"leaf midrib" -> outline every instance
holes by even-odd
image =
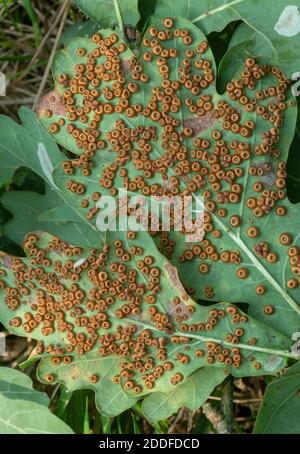
[[[295,359],[295,355],[286,350],[278,350],[245,344],[242,343],[238,343],[234,346],[245,350],[255,351],[263,353],[266,353],[274,355],[278,355],[284,357],[291,358]],[[232,347],[232,343],[228,342],[225,340],[213,337],[204,336],[193,334],[187,334],[181,331],[175,331],[171,334],[175,336],[186,337],[192,339],[196,339],[200,342],[214,342],[219,344],[223,346],[227,346]],[[143,326],[147,329],[161,333],[159,329],[148,323],[127,317],[123,318],[135,323]]]
[[[194,23],[198,22],[210,16],[212,16],[228,8],[228,9],[232,9],[235,12],[240,15],[232,6],[236,5],[245,1],[246,0],[233,0],[229,3],[227,3],[220,6],[211,10],[207,11],[199,16],[195,18],[190,20],[193,24]]]
[[[295,301],[280,285],[277,281],[254,255],[243,240],[240,238],[228,227],[213,213],[211,213],[213,219],[224,232],[228,234],[231,238],[243,252],[247,255],[250,260],[261,273],[270,284],[286,301],[293,310],[300,316],[300,307]]]

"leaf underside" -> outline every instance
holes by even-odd
[[[137,59],[120,41],[113,47],[118,56],[114,58],[124,81],[119,90],[117,79],[110,67],[110,52],[100,45],[108,42],[111,32],[106,31],[94,38],[99,44],[90,39],[71,40],[66,48],[58,53],[53,65],[55,90],[41,101],[38,112],[41,123],[51,129],[61,118],[64,123],[53,135],[58,142],[79,156],[78,160],[66,161],[55,169],[54,180],[81,214],[97,226],[99,199],[105,195],[118,194],[119,188],[125,187],[132,193],[146,194],[150,191],[165,195],[188,194],[204,196],[206,213],[204,219],[205,238],[201,243],[189,244],[181,233],[173,232],[155,236],[158,246],[178,269],[181,280],[194,298],[248,303],[252,315],[290,336],[299,329],[298,235],[298,206],[289,203],[285,192],[286,178],[285,163],[292,138],[297,115],[297,108],[290,92],[290,83],[279,68],[247,59],[222,96],[216,92],[214,59],[205,37],[198,28],[179,17],[169,30],[158,21],[147,31]],[[82,91],[76,81],[80,75],[91,77],[84,69],[90,60],[95,66],[95,79],[100,88],[93,93],[86,115],[82,116],[80,110],[86,103],[87,91],[72,97],[70,87]],[[150,48],[153,35],[158,43],[158,50]],[[187,40],[177,35],[181,30],[188,33]],[[166,50],[166,58],[155,54]],[[77,49],[83,49],[85,56],[79,56]],[[75,122],[72,115],[74,104],[76,109]],[[102,48],[99,58],[94,58]]]
[[[278,332],[248,317],[232,305],[222,303],[209,307],[200,307],[189,298],[179,280],[175,269],[156,249],[152,239],[146,232],[139,232],[134,239],[131,233],[110,232],[102,250],[75,247],[49,234],[31,234],[25,239],[24,247],[27,257],[23,259],[2,254],[0,262],[2,304],[0,311],[1,322],[12,332],[21,336],[29,336],[38,341],[30,360],[42,358],[39,368],[39,378],[47,383],[64,382],[69,389],[90,388],[96,390],[99,409],[106,414],[117,414],[132,405],[135,400],[152,392],[167,393],[196,370],[207,365],[220,368],[224,372],[238,376],[268,373],[283,366],[285,356],[292,356],[287,352],[291,342]],[[272,367],[273,356],[278,355],[279,361]]]

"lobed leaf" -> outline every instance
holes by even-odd
[[[299,329],[299,288],[298,206],[290,204],[286,195],[286,162],[297,118],[297,107],[290,91],[290,81],[277,66],[257,63],[254,58],[248,58],[222,94],[217,93],[215,85],[216,73],[214,58],[205,37],[199,29],[183,18],[157,22],[146,31],[138,59],[109,29],[89,40],[76,39],[69,42],[66,48],[58,53],[53,66],[55,90],[41,101],[38,112],[41,123],[54,132],[55,139],[80,157],[66,162],[55,169],[53,179],[80,213],[97,226],[99,203],[104,195],[118,195],[119,188],[125,187],[132,193],[166,195],[184,195],[203,196],[205,200],[204,240],[198,244],[189,244],[181,233],[171,232],[155,236],[158,246],[179,270],[180,279],[194,298],[217,301],[246,302],[249,306],[250,314],[290,336]],[[110,70],[112,54],[116,53],[115,61],[123,81],[118,89],[116,72]],[[89,86],[88,64],[95,68],[93,83],[102,88],[94,90]],[[90,89],[80,89],[79,79],[86,85]],[[82,108],[86,108],[86,115],[81,115]]]
[[[130,407],[136,399],[153,392],[168,393],[198,369],[208,365],[220,368],[224,376],[229,373],[236,376],[269,374],[284,366],[286,357],[295,357],[289,350],[291,343],[284,335],[247,316],[234,306],[222,303],[209,307],[201,307],[188,297],[178,278],[176,271],[157,250],[150,236],[145,232],[131,233],[110,232],[102,250],[75,247],[49,234],[30,234],[24,244],[26,258],[16,258],[2,253],[0,261],[1,293],[0,320],[7,329],[19,336],[29,336],[39,342],[29,360],[42,359],[39,369],[39,378],[48,383],[62,382],[70,389],[90,388],[95,390],[99,410],[108,415],[117,414]]]
[[[218,385],[224,380],[224,376],[221,370],[212,368],[203,367],[195,372],[186,380],[174,390],[166,394],[160,393],[155,393],[151,394],[144,399],[142,409],[143,409],[143,413],[148,420],[155,422],[168,418],[182,407],[186,407],[191,410],[195,411],[202,406],[217,385]]]
[[[0,150],[1,161],[0,178],[1,184],[12,179],[15,171],[21,167],[27,167],[31,169],[45,181],[45,195],[27,191],[18,192],[14,191],[6,193],[1,198],[3,205],[15,216],[4,227],[5,234],[11,239],[21,245],[24,238],[29,231],[38,229],[45,230],[56,235],[60,235],[65,239],[73,238],[78,245],[87,246],[102,244],[98,231],[89,224],[68,202],[63,192],[58,188],[53,179],[53,169],[63,160],[64,156],[50,136],[38,122],[34,113],[29,108],[20,108],[19,113],[22,124],[16,124],[12,119],[0,114],[0,129],[1,133]],[[59,218],[46,219],[45,210],[61,207],[65,216]]]
[[[40,379],[49,382],[64,382],[72,389],[90,387],[96,391],[98,406],[106,415],[117,414],[132,405],[136,399],[149,395],[146,399],[168,399],[170,388],[182,386],[198,369],[210,364],[236,376],[271,373],[284,366],[284,357],[294,357],[289,339],[299,325],[298,235],[296,219],[298,208],[287,201],[285,190],[285,163],[292,138],[297,114],[296,105],[290,94],[290,82],[281,69],[250,58],[239,69],[223,95],[215,89],[216,71],[213,55],[202,32],[185,19],[156,21],[145,34],[138,58],[112,30],[101,31],[90,39],[73,39],[56,56],[53,66],[55,89],[41,101],[38,110],[40,120],[63,146],[77,155],[76,159],[65,159],[51,175],[65,202],[74,209],[84,223],[96,231],[100,199],[107,194],[116,195],[123,186],[133,193],[178,194],[204,195],[205,201],[205,239],[198,244],[188,244],[183,236],[176,233],[157,235],[158,246],[178,267],[181,278],[189,293],[200,299],[243,301],[249,304],[250,318],[234,306],[222,303],[209,307],[198,306],[182,287],[173,267],[157,252],[151,239],[140,231],[134,239],[123,236],[121,260],[115,249],[120,233],[109,233],[104,250],[77,248],[50,236],[39,234],[26,241],[29,257],[23,260],[3,255],[2,284],[7,307],[1,308],[0,315],[5,325],[20,335],[28,334],[39,341],[35,354],[43,356],[39,371]],[[117,261],[126,267],[122,279],[133,274],[138,262],[143,262],[137,272],[135,287],[117,296],[110,283],[120,279],[108,267]],[[145,261],[150,255],[160,270],[161,284],[154,292]],[[41,216],[44,221],[62,223],[64,216],[63,209],[54,207]],[[45,320],[37,315],[39,300],[49,314]],[[141,248],[139,260],[130,251],[131,246]],[[129,347],[118,345],[124,331]],[[33,282],[33,288],[27,289],[28,275]],[[74,292],[80,297],[73,310]],[[103,269],[107,273],[103,283],[100,278]],[[14,319],[9,309],[17,307]],[[146,303],[154,297],[154,305]],[[137,261],[131,269],[130,260]],[[97,314],[101,322],[93,321]]]
[[[33,389],[31,379],[23,373],[11,368],[0,367],[0,434],[72,434],[73,432],[66,424],[50,412],[48,408],[48,398],[46,394]]]
[[[61,358],[61,362],[54,367],[51,358],[45,358],[41,360],[38,367],[37,376],[40,381],[46,383],[49,375],[55,374],[55,381],[65,385],[69,392],[81,389],[92,389],[95,393],[95,399],[96,405],[100,413],[105,416],[112,417],[120,414],[131,407],[137,402],[138,398],[129,394],[119,385],[112,381],[112,377],[118,375],[120,368],[118,358],[108,357],[102,358],[96,353],[88,353],[82,356],[75,356],[72,362],[69,364],[64,363],[64,357]],[[91,384],[90,377],[95,375],[96,371],[99,378],[97,383]]]

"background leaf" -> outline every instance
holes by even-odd
[[[263,401],[255,423],[254,434],[300,434],[300,428],[299,416],[300,412],[300,363],[298,363],[286,370],[283,376],[281,376],[272,381],[267,387]]]
[[[21,167],[28,167],[54,187],[52,179],[52,171],[55,166],[62,161],[62,156],[58,147],[45,130],[39,126],[34,113],[30,109],[24,108],[20,108],[19,115],[23,124],[19,125],[9,118],[0,114],[1,141],[0,146],[0,152],[2,163],[0,174],[0,182],[2,183],[10,180],[17,169]]]
[[[118,25],[118,21],[116,15],[114,3],[114,0],[74,0],[74,3],[87,15],[92,19],[100,26],[104,28],[107,27],[113,27]],[[139,21],[140,17],[138,9],[138,0],[120,0],[119,4],[124,25],[128,27],[135,27]]]
[[[67,240],[72,237],[78,246],[94,246],[101,241],[98,234],[90,229],[88,225],[78,218],[76,212],[66,205],[61,197],[50,187],[46,183],[46,190],[45,195],[30,191],[13,191],[5,193],[1,199],[3,206],[12,213],[13,217],[3,227],[3,233],[11,240],[21,245],[28,232],[38,230],[43,230],[55,235],[59,235],[62,239]]]
[[[21,245],[25,235],[29,231],[41,228],[54,234],[58,234],[67,240],[70,236],[77,239],[77,245],[89,246],[103,243],[99,234],[67,201],[65,195],[54,183],[52,174],[54,167],[63,161],[64,156],[50,136],[39,124],[34,113],[30,109],[22,108],[18,113],[23,124],[19,125],[6,116],[0,116],[0,128],[1,132],[0,153],[2,163],[0,171],[0,183],[9,182],[18,168],[27,167],[42,178],[45,182],[45,195],[32,192],[8,192],[3,195],[3,205],[14,214],[14,218],[6,224],[4,230],[8,237]],[[43,223],[38,217],[50,209],[56,207],[63,207],[64,218],[55,219],[52,215],[49,219],[44,214]]]
[[[213,31],[221,31],[230,21],[242,20],[251,28],[252,34],[259,36],[262,32],[267,38],[272,51],[277,53],[281,67],[290,76],[296,71],[298,71],[297,60],[300,49],[299,39],[300,25],[300,4],[299,0],[295,0],[292,5],[295,8],[290,11],[285,0],[278,0],[272,3],[272,8],[263,0],[203,0],[200,2],[197,0],[188,0],[174,3],[170,0],[157,0],[155,15],[161,17],[167,17],[172,10],[172,15],[186,17],[192,22],[201,28],[207,35]],[[279,27],[281,33],[277,32],[279,20],[282,25],[283,21],[286,25]],[[280,21],[281,14],[284,14],[282,19]]]
[[[11,368],[0,367],[0,434],[72,434],[73,432],[67,425],[50,412],[48,408],[48,397],[43,393],[37,391],[32,388],[32,381],[27,375]]]

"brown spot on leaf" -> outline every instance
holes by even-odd
[[[70,375],[71,379],[75,381],[76,380],[80,377],[80,368],[79,370],[78,366],[74,365],[71,369],[71,371]]]
[[[165,269],[172,283],[177,290],[179,290],[180,294],[182,295],[186,295],[185,289],[180,281],[177,268],[172,265],[169,263],[167,263],[165,267]]]
[[[184,127],[190,127],[193,131],[194,135],[198,135],[204,131],[210,128],[214,125],[217,120],[217,119],[212,116],[210,112],[209,112],[204,115],[204,116],[200,117],[198,116],[194,116],[183,121]]]
[[[3,264],[5,268],[10,269],[12,268],[13,261],[13,257],[5,254],[6,253],[0,252],[0,257]]]
[[[128,60],[122,60],[121,63],[121,70],[126,73],[130,72],[130,60],[126,59]]]
[[[261,183],[263,183],[265,187],[266,186],[270,187],[274,185],[276,181],[277,178],[275,170],[272,165],[272,164],[268,162],[269,163],[261,163],[257,165],[254,164],[255,167],[263,169],[264,173],[264,174],[260,179]]]
[[[179,291],[178,297],[180,298],[180,304],[174,305],[171,301],[169,305],[168,314],[173,322],[177,315],[176,311],[177,307],[181,309],[180,315],[184,315],[189,318],[193,315],[188,310],[188,305],[183,301],[188,299],[187,294],[182,284],[179,279],[178,272],[177,268],[169,263],[165,264],[165,270],[175,289]]]
[[[60,98],[61,96],[57,90],[56,88],[50,92],[43,97],[42,97],[37,106],[36,111],[37,116],[39,117],[44,115],[45,111],[50,110],[52,111],[54,115],[63,116],[67,115],[66,114],[64,106],[61,102]]]

